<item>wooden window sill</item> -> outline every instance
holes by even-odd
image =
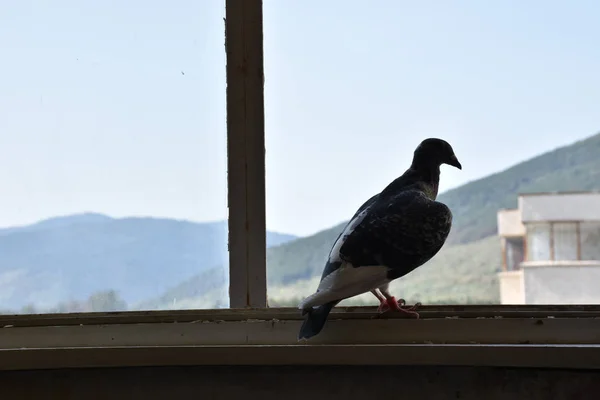
[[[600,306],[495,306],[423,306],[420,320],[402,318],[398,313],[378,316],[374,307],[336,308],[322,333],[309,342],[297,342],[297,334],[302,319],[297,309],[153,311],[135,312],[0,316],[0,370],[102,367],[191,365],[452,365],[563,368],[600,368]]]

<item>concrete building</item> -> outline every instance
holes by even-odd
[[[519,196],[517,209],[499,210],[498,215],[498,230],[502,246],[503,271],[499,273],[501,300],[502,304],[600,304],[600,192],[569,192],[567,193],[546,193],[524,194]]]

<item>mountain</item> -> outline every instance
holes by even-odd
[[[59,216],[46,219],[30,225],[20,226],[0,229],[0,236],[10,233],[19,232],[57,228],[80,223],[100,223],[110,221],[111,217],[102,214],[94,213],[84,213],[68,216]]]
[[[27,305],[43,308],[54,307],[61,302],[86,299],[98,292],[113,290],[128,304],[135,303],[151,297],[201,272],[216,268],[222,270],[227,263],[227,221],[203,223],[157,218],[128,218],[116,219],[101,214],[87,213],[53,218],[30,225],[0,230],[0,308],[17,310]],[[297,237],[269,231],[267,235],[267,246],[279,245]]]
[[[454,215],[452,232],[446,244],[437,256],[426,265],[394,284],[405,288],[402,297],[413,296],[420,301],[453,303],[478,302],[498,302],[499,298],[496,276],[500,263],[500,249],[497,235],[496,217],[498,209],[517,207],[517,194],[545,191],[579,191],[600,189],[600,133],[589,138],[546,153],[484,178],[466,184],[450,191],[440,194],[439,199],[450,207]],[[300,298],[309,294],[315,289],[329,250],[346,222],[313,235],[267,249],[267,263],[270,304],[295,305]],[[176,298],[181,309],[186,304],[207,306],[211,300],[200,291],[192,293],[189,288],[204,281],[197,276],[190,280],[173,287],[153,301],[155,305],[164,304],[166,299]],[[211,297],[226,291],[213,289]],[[350,301],[361,301],[356,298]]]

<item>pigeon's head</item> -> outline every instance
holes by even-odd
[[[447,164],[455,167],[459,169],[463,169],[455,154],[450,144],[444,140],[435,138],[428,138],[421,142],[414,153],[414,159],[413,163],[421,165],[425,164],[428,165],[434,165],[439,167],[442,164]]]

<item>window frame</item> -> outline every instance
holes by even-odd
[[[420,320],[410,319],[396,313],[378,315],[375,307],[341,308],[333,311],[323,332],[308,343],[295,341],[302,317],[296,308],[266,309],[183,310],[167,311],[62,314],[45,314],[26,316],[0,316],[0,370],[187,365],[451,365],[600,369],[600,306],[469,306],[423,306]]]
[[[227,110],[227,160],[228,169],[227,178],[228,192],[229,284],[230,308],[263,308],[267,306],[266,237],[265,154],[264,102],[263,22],[262,0],[240,1],[226,0],[225,35],[227,88],[226,87]]]
[[[341,365],[463,365],[600,368],[600,306],[572,305],[472,305],[422,306],[421,319],[407,319],[398,314],[378,314],[375,307],[335,307],[322,333],[308,342],[296,342],[297,334],[302,318],[299,310],[292,308],[268,308],[267,299],[265,193],[264,73],[263,56],[263,0],[226,0],[225,43],[227,58],[227,122],[230,302],[230,309],[56,314],[0,316],[0,370],[132,366],[193,365]]]
[[[599,223],[600,221],[592,220],[548,220],[546,221],[526,222],[526,232],[524,238],[525,245],[529,240],[529,231],[532,226],[544,226],[548,227],[549,238],[548,243],[549,255],[548,259],[533,260],[529,259],[529,255],[526,251],[525,254],[524,262],[528,263],[547,262],[581,262],[596,261],[592,260],[584,259],[582,255],[582,244],[581,225],[588,223]],[[571,224],[575,226],[576,257],[572,259],[558,259],[556,256],[556,249],[557,245],[556,240],[556,227],[564,224]],[[505,260],[503,259],[503,266],[505,269]],[[526,250],[531,250],[530,244]],[[501,245],[505,246],[505,239]],[[503,246],[503,257],[505,256]]]
[[[580,227],[581,221],[577,220],[572,221],[568,220],[564,221],[562,220],[560,221],[552,221],[551,226],[551,238],[552,248],[552,261],[564,262],[575,261],[581,261],[581,252],[580,231]],[[557,240],[557,231],[560,231],[560,226],[571,225],[574,227],[574,231],[575,249],[574,248],[575,256],[573,259],[563,259],[557,256],[557,249],[564,245],[564,242]]]

